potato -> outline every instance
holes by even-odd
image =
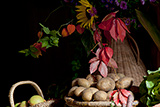
[[[120,78],[126,77],[125,76],[125,75],[121,73],[117,73]]]
[[[78,97],[80,97],[82,94],[83,90],[87,89],[84,87],[79,87],[75,89],[74,94]]]
[[[97,86],[97,88],[100,90],[106,91],[110,91],[114,89],[115,87],[115,81],[109,77],[104,77],[106,78],[102,78],[98,81]]]
[[[96,75],[97,82],[98,81],[103,77],[100,75]]]
[[[133,78],[129,77],[124,77],[120,79],[116,82],[116,88],[119,89],[129,88],[132,84],[133,82]]]
[[[110,73],[106,76],[111,78],[115,81],[116,81],[120,79],[119,75],[114,73]]]
[[[71,88],[68,93],[68,96],[73,96],[74,94],[75,89],[79,88],[77,87],[79,86],[75,86]]]
[[[95,79],[93,75],[89,74],[89,76],[88,74],[86,78],[89,82],[91,86],[94,82],[95,80]]]
[[[94,93],[95,93],[99,90],[97,88],[91,87],[86,89],[82,92],[82,99],[85,101],[91,101]]]
[[[93,96],[94,100],[99,101],[105,101],[107,98],[107,93],[104,91],[97,91]]]
[[[109,77],[113,79],[115,81],[119,80],[121,78],[125,77],[125,75],[121,73],[116,73],[118,74],[113,73],[109,73],[107,77]]]
[[[78,85],[83,87],[87,87],[86,88],[90,87],[91,84],[90,84],[88,80],[83,78],[79,78],[78,81]]]
[[[80,78],[77,78],[73,80],[71,85],[73,86],[71,87],[78,85],[78,79]]]
[[[111,94],[113,90],[108,92],[107,93],[107,99],[110,99],[110,94]]]

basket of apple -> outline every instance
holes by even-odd
[[[9,93],[9,99],[11,107],[53,107],[53,105],[55,101],[53,99],[46,101],[44,98],[44,96],[41,89],[40,88],[35,82],[31,81],[22,81],[18,82],[13,85],[12,86]],[[14,92],[16,87],[20,85],[25,85],[23,84],[28,84],[32,85],[35,89],[37,91],[38,95],[34,95],[27,101],[23,101],[19,103],[16,103],[15,105],[14,100],[14,96],[13,98]]]

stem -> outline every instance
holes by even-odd
[[[58,32],[61,28],[62,27],[66,25],[67,25],[73,21],[73,18],[72,20],[66,23],[61,25],[58,30]]]
[[[116,76],[118,76],[117,73],[117,72],[113,66],[110,62],[108,62],[111,66],[114,71]]]
[[[62,7],[64,6],[59,6],[59,7],[52,11],[45,20],[44,22],[46,22],[52,13],[56,11]]]
[[[99,42],[91,49],[91,53],[93,51],[100,42]]]

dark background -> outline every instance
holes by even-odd
[[[9,105],[8,95],[10,87],[15,83],[19,81],[26,80],[31,80],[35,82],[40,86],[43,91],[45,97],[47,92],[48,86],[57,82],[57,81],[62,82],[70,79],[70,71],[68,62],[70,62],[72,58],[73,52],[72,47],[68,44],[71,38],[61,39],[60,42],[59,47],[55,47],[48,49],[46,53],[44,52],[42,57],[38,59],[34,58],[30,56],[26,57],[22,54],[18,53],[18,51],[27,48],[38,40],[37,33],[41,28],[38,23],[44,24],[44,20],[46,19],[50,12],[57,8],[60,4],[60,2],[46,0],[44,1],[18,1],[10,2],[5,4],[6,8],[4,9],[2,17],[3,19],[1,23],[3,23],[3,29],[1,29],[1,59],[2,63],[1,68],[1,91],[3,100],[0,106],[5,106]],[[48,20],[45,25],[53,29],[58,29],[61,24],[66,23],[66,18],[68,14],[66,9],[62,8],[50,16]],[[34,90],[32,86],[28,85],[24,85],[16,88],[14,95],[15,97],[15,102],[19,102],[23,100],[28,100],[32,95],[37,94]]]
[[[18,51],[27,48],[38,40],[37,33],[41,28],[38,23],[44,23],[44,21],[51,11],[58,7],[61,4],[58,2],[46,0],[44,1],[16,1],[8,2],[4,3],[5,8],[1,9],[1,19],[2,17],[1,24],[1,64],[2,62],[1,69],[1,99],[3,99],[0,106],[5,106],[9,105],[8,95],[10,87],[15,83],[19,81],[26,80],[31,80],[35,82],[42,88],[44,95],[46,95],[47,91],[49,85],[57,82],[58,81],[64,81],[71,80],[70,69],[68,62],[70,62],[74,53],[73,47],[68,43],[72,40],[69,38],[61,39],[59,47],[53,47],[48,49],[46,53],[41,53],[44,55],[38,59],[30,57],[26,57],[22,54],[18,53]],[[142,28],[138,31],[134,32],[136,40],[139,46],[141,54],[141,57],[145,64],[147,69],[156,70],[160,63],[159,64],[160,55],[157,48],[152,40],[146,31]],[[66,19],[70,14],[66,9],[62,8],[53,14],[45,24],[47,26],[54,29],[58,29],[62,23],[66,23]],[[28,99],[32,95],[36,94],[35,90],[29,85],[23,85],[25,86],[20,86],[16,89],[14,94],[15,98],[15,102],[17,102]],[[152,17],[158,21],[158,16],[156,15]],[[151,11],[152,14],[158,14]],[[160,26],[159,22],[158,23]]]

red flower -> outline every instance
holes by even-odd
[[[119,11],[116,11],[116,12],[108,14],[102,21],[98,26],[100,29],[104,30],[104,34],[106,38],[110,38],[110,36],[117,41],[117,39],[119,39],[123,42],[124,39],[126,35],[126,30],[130,33],[124,22],[119,18],[117,18],[115,17],[117,12]]]

